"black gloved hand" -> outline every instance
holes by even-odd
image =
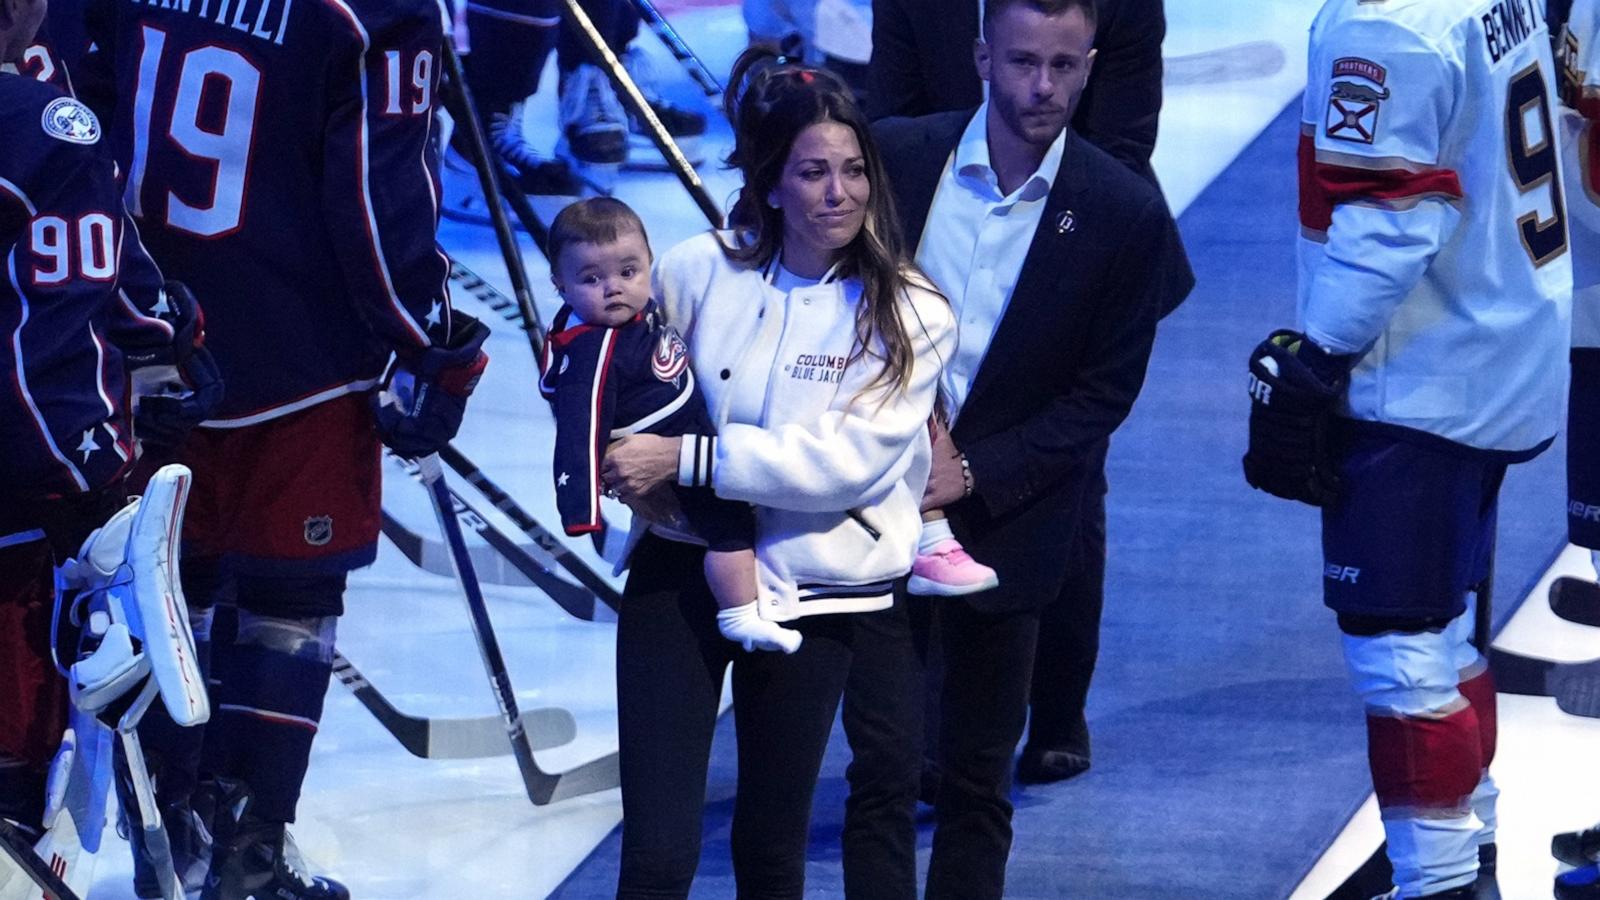
[[[135,413],[135,435],[146,448],[162,451],[174,450],[193,427],[211,416],[220,405],[224,389],[223,381],[213,358],[204,345],[204,319],[202,311],[190,290],[180,282],[168,281],[163,288],[165,301],[157,316],[173,326],[174,336],[170,344],[126,349],[125,361],[130,373]]]
[[[1246,480],[1252,486],[1277,496],[1321,507],[1337,498],[1340,486],[1327,447],[1328,428],[1335,405],[1348,387],[1349,371],[1356,357],[1329,354],[1297,332],[1279,329],[1255,348],[1249,360],[1251,405],[1248,449],[1242,461]]]
[[[384,388],[374,396],[374,412],[379,433],[383,442],[401,456],[416,458],[437,452],[454,437],[460,426],[467,403],[489,361],[481,347],[489,333],[489,329],[476,319],[458,312],[452,312],[452,339],[449,346],[429,347],[410,358],[397,361]]]

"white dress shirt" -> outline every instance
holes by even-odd
[[[952,425],[968,395],[1014,289],[1061,162],[1065,140],[1064,132],[1052,143],[1036,172],[1008,196],[1000,193],[998,177],[990,163],[986,125],[989,106],[986,102],[973,116],[940,179],[915,260],[949,300],[958,323],[959,342],[955,356],[944,368],[944,385]]]

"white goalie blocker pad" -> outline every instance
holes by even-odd
[[[106,810],[112,775],[110,730],[85,713],[73,709],[71,722],[49,772],[43,836],[32,847],[41,864],[63,881],[77,896],[87,898],[94,879],[97,858],[105,835]],[[52,896],[43,891],[31,875],[0,854],[0,900],[48,900]]]
[[[77,557],[58,568],[58,588],[63,598],[74,592],[88,652],[67,667],[73,704],[94,715],[140,686],[147,675],[153,676],[168,712],[178,725],[189,726],[208,721],[210,710],[204,679],[200,671],[179,576],[179,537],[192,474],[184,465],[167,465],[153,474],[142,497],[133,499],[87,539]]]

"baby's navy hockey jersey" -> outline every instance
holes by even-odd
[[[606,446],[612,441],[638,432],[666,436],[716,433],[690,367],[687,346],[652,303],[631,321],[617,328],[578,323],[570,307],[563,307],[554,322],[546,345],[540,391],[552,405],[557,424],[553,471],[558,509],[567,535],[595,533],[603,528],[599,503],[599,473]],[[743,533],[738,542],[748,546],[751,519],[748,506],[715,500],[709,491],[700,491],[713,505],[684,498],[680,493],[691,527],[715,549],[728,549],[729,532]]]

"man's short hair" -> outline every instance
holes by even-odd
[[[576,243],[608,244],[617,241],[624,232],[637,231],[649,249],[648,238],[642,221],[634,210],[622,201],[608,197],[596,197],[577,201],[567,206],[559,213],[549,229],[549,237],[545,249],[552,267],[558,266],[561,252],[567,244]]]
[[[1097,25],[1097,12],[1095,0],[987,0],[982,20],[982,32],[984,39],[988,39],[993,23],[1006,9],[1017,6],[1027,6],[1047,16],[1055,16],[1063,14],[1072,9],[1080,10],[1091,29]]]

